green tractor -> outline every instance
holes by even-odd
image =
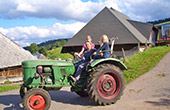
[[[34,60],[26,61],[22,62],[23,72],[24,76],[23,79],[24,83],[22,85],[20,89],[20,95],[22,99],[23,97],[23,103],[24,109],[29,110],[48,110],[51,104],[51,98],[48,92],[46,91],[53,90],[60,90],[62,87],[67,86],[71,86],[71,91],[77,93],[80,97],[85,97],[89,96],[92,101],[99,105],[108,105],[116,102],[121,96],[125,87],[125,83],[122,71],[126,69],[126,67],[120,60],[113,58],[107,58],[103,59],[91,60],[91,61],[83,72],[80,77],[80,79],[75,82],[72,80],[71,76],[73,76],[75,72],[75,67],[79,62],[74,63],[70,60]]]

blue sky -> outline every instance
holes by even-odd
[[[67,21],[61,21],[54,18],[45,19],[45,18],[28,17],[27,17],[23,19],[23,18],[12,19],[0,18],[0,26],[4,28],[10,28],[18,26],[23,26],[21,27],[29,26],[33,26],[31,25],[42,27],[48,26],[52,26],[54,24],[58,22],[62,24],[70,24],[75,22],[77,22],[73,20]]]
[[[63,38],[69,38],[73,36],[77,32],[90,20],[99,12],[106,6],[109,8],[111,7],[125,14],[134,20],[143,22],[161,19],[168,18],[170,17],[170,0],[135,0],[137,1],[131,0],[0,0],[0,32],[6,35],[10,39],[17,43],[21,46],[25,46],[29,45],[34,42],[39,43],[48,40]]]

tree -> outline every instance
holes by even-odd
[[[59,42],[61,42],[61,46],[63,46],[66,42],[67,41],[63,39]]]
[[[39,53],[44,54],[42,55],[47,56],[47,48],[44,46],[39,49]]]
[[[55,47],[60,47],[61,46],[61,42],[60,41],[56,41],[53,46],[53,49],[57,48]]]
[[[32,43],[29,48],[29,51],[32,53],[30,54],[35,54],[39,49],[36,43]]]
[[[55,49],[57,45],[56,44],[55,42],[52,49]]]
[[[47,50],[51,50],[51,45],[48,45]]]
[[[60,41],[56,41],[56,45],[57,47],[61,47],[62,45]]]

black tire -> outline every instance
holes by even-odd
[[[46,90],[38,88],[35,88],[31,89],[27,92],[26,93],[23,99],[23,104],[24,110],[48,110],[50,108],[51,104],[51,98],[49,94]]]
[[[19,90],[20,94],[20,98],[21,96],[22,100],[25,94],[25,90],[24,91],[25,87],[23,83],[20,88],[20,92]],[[27,91],[31,88],[25,88],[27,89],[26,92]]]
[[[23,98],[25,94],[24,89],[21,85],[20,89],[19,93],[20,91],[20,96],[23,100]]]
[[[84,97],[88,97],[89,95],[88,96],[88,92],[85,88],[85,90],[76,92],[79,96]]]
[[[88,86],[87,87],[89,96],[96,104],[101,105],[107,105],[115,103],[118,99],[119,100],[123,93],[124,87],[125,89],[125,84],[124,77],[121,71],[117,66],[110,64],[101,64],[94,68],[94,70],[91,74],[88,82]]]

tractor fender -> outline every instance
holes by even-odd
[[[107,63],[112,64],[117,66],[122,70],[127,70],[127,68],[123,62],[115,58],[102,58],[104,59],[99,59],[95,60],[92,62],[91,63],[89,66],[92,68],[100,64]]]

